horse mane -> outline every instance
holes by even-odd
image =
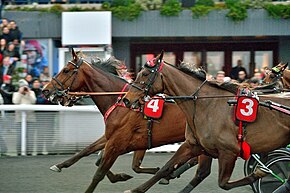
[[[176,67],[172,65],[170,65],[180,70],[185,73],[197,78],[198,79],[205,82],[207,73],[203,68],[199,67],[196,67],[198,66],[194,64],[184,63],[186,62],[182,62]],[[209,80],[208,82],[210,86],[211,86],[223,89],[228,91],[234,94],[236,94],[238,89],[242,86],[241,85],[237,83],[231,82],[226,82],[222,83],[218,82],[215,80]]]
[[[113,56],[110,57],[110,58],[106,60],[102,60],[101,58],[92,59],[91,63],[93,67],[99,68],[100,69],[106,72],[116,75],[118,75],[116,66],[121,63],[123,62],[117,59]],[[114,65],[116,64],[117,62],[117,65]]]

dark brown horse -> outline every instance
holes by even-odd
[[[131,87],[123,100],[127,106],[133,106],[138,101],[143,99],[147,94],[152,96],[159,92],[179,97],[181,100],[177,99],[177,103],[184,113],[187,119],[186,140],[180,147],[173,157],[150,179],[136,189],[127,191],[136,193],[145,192],[161,178],[172,172],[176,166],[181,165],[189,159],[205,153],[215,158],[218,158],[219,168],[219,172],[218,183],[221,188],[227,190],[252,183],[266,174],[259,170],[242,179],[235,181],[229,181],[233,171],[237,157],[240,152],[240,148],[238,140],[238,128],[232,120],[232,107],[227,105],[227,100],[237,95],[229,89],[236,86],[231,84],[226,88],[207,82],[203,73],[175,67],[164,63],[162,59],[163,54],[160,54],[155,60],[147,63],[143,69],[139,72],[134,84],[144,89],[141,90]],[[248,125],[244,140],[251,146],[251,153],[259,153],[268,152],[278,148],[283,147],[290,143],[290,121],[288,116],[264,107],[259,107],[257,118],[255,122]],[[277,97],[260,97],[260,100],[270,99],[278,103],[290,106],[290,100]],[[191,96],[189,100],[183,100],[184,96]]]
[[[264,83],[269,84],[274,82],[279,81],[281,80],[283,88],[284,89],[290,89],[290,70],[286,69],[288,65],[288,63],[285,64],[281,63],[274,67],[266,73],[264,78],[263,81]]]
[[[143,114],[123,107],[117,106],[111,113],[106,121],[105,138],[100,139],[105,146],[102,159],[90,185],[86,191],[88,193],[93,192],[98,183],[103,179],[119,155],[132,151],[139,150],[145,151],[148,147],[147,119],[145,121]],[[106,71],[101,69],[101,66],[94,67],[84,60],[78,57],[72,49],[73,59],[54,77],[52,81],[43,88],[43,92],[46,97],[63,105],[71,105],[74,97],[67,94],[69,91],[100,92],[121,91],[126,83],[116,76],[113,76]],[[184,141],[185,125],[185,118],[178,106],[176,104],[166,103],[164,107],[163,117],[153,123],[152,134],[152,147],[162,146],[161,145]],[[118,96],[107,95],[105,96],[97,96],[93,95],[92,98],[102,114],[104,115],[111,106],[115,104]],[[77,158],[69,160],[68,163],[58,164],[57,167],[67,167],[78,160],[82,156],[88,155],[96,151],[97,141],[82,151]],[[154,173],[158,170],[155,168],[152,169],[148,168],[147,173]],[[137,160],[140,166],[143,156]],[[210,160],[203,163],[211,163],[211,158],[207,158]]]

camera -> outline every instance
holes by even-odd
[[[23,90],[26,92],[28,91],[28,88],[26,87],[25,86]]]

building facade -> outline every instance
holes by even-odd
[[[271,18],[265,10],[259,9],[254,10],[248,10],[248,17],[243,21],[235,22],[225,16],[227,10],[212,11],[207,16],[197,19],[193,19],[190,10],[185,10],[177,17],[169,17],[161,16],[159,11],[151,11],[143,12],[141,16],[135,20],[131,21],[122,21],[114,17],[112,19],[112,46],[114,51],[114,55],[119,59],[124,60],[131,71],[138,72],[141,66],[148,59],[158,54],[161,50],[165,50],[165,60],[170,63],[176,64],[180,61],[184,61],[197,64],[204,67],[210,73],[214,75],[218,70],[224,70],[228,76],[230,72],[231,68],[235,66],[238,60],[242,60],[244,66],[250,76],[266,67],[271,67],[281,62],[290,62],[290,20]],[[22,31],[25,38],[52,39],[54,51],[62,46],[61,41],[61,17],[54,14],[34,12],[4,11],[3,17],[12,18],[17,21],[18,25]],[[57,57],[57,51],[54,52],[54,58]]]

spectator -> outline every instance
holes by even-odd
[[[225,74],[225,72],[223,71],[218,71],[215,78],[217,82],[222,83],[224,82]]]
[[[237,80],[239,77],[238,75],[240,71],[244,71],[246,75],[247,78],[247,73],[245,68],[243,67],[242,60],[238,60],[237,62],[237,66],[233,68],[232,69],[230,73],[230,78]]]
[[[1,85],[0,94],[2,95],[4,102],[4,104],[13,104],[12,99],[13,92],[15,92],[15,86],[12,84],[11,77],[10,75],[4,75],[3,78],[3,84]]]
[[[27,74],[25,78],[25,79],[28,83],[30,88],[32,88],[33,77],[29,74]]]
[[[39,81],[40,80],[42,82],[50,81],[51,79],[51,77],[49,73],[49,69],[46,65],[44,68],[43,66],[43,71],[40,75]]]
[[[19,51],[18,53],[15,49],[15,46],[13,42],[9,42],[8,44],[7,51],[6,49],[3,53],[4,57],[6,56],[10,56],[13,60],[13,62],[16,62],[20,60],[20,56]]]
[[[238,73],[238,77],[237,82],[240,83],[244,82],[248,79],[246,79],[246,75],[245,71],[239,71]]]
[[[2,137],[3,135],[4,130],[3,123],[2,112],[0,112],[0,124],[1,122],[0,127],[0,156],[5,156],[7,152],[7,148],[4,138]],[[4,104],[3,103],[3,99],[0,93],[0,105]]]
[[[18,42],[19,43],[20,43],[22,34],[17,25],[15,21],[13,20],[12,19],[9,23],[10,29],[10,36],[12,40],[13,41],[17,40]]]
[[[36,111],[35,113],[36,117],[37,131],[36,130],[37,150],[37,155],[42,155],[45,147],[49,155],[53,153],[53,142],[52,138],[54,134],[54,117],[56,112],[46,111],[42,111],[40,112]],[[36,104],[42,105],[46,105],[53,104],[50,101],[46,99],[42,93],[41,84],[39,80],[35,78],[32,85],[32,89],[35,93],[37,100],[36,99]],[[46,118],[47,117],[52,118],[52,121],[48,121],[44,119],[44,113]],[[46,137],[50,135],[50,138]]]
[[[49,104],[49,99],[48,101],[42,93],[42,89],[41,86],[42,86],[39,80],[37,79],[35,79],[32,84],[32,86],[31,90],[34,91],[36,98],[36,104]]]
[[[8,27],[8,25],[9,23],[7,18],[2,18],[2,23],[0,25],[1,31],[4,27]]]
[[[35,94],[29,87],[28,83],[24,79],[20,79],[18,83],[19,83],[19,87],[18,91],[13,93],[13,99],[12,99],[14,104],[21,105],[35,104],[36,103],[36,99]],[[27,115],[26,119],[27,121],[27,137],[26,135],[27,141],[27,146],[26,151],[27,149],[27,155],[32,155],[33,150],[34,140],[35,124],[36,120],[34,112],[29,111],[31,112],[26,111]],[[17,137],[17,141],[16,145],[17,155],[21,155],[21,112],[17,111],[15,113],[15,121],[17,124],[17,128],[19,129],[17,132],[18,136]]]
[[[6,55],[3,59],[1,69],[0,71],[2,71],[2,76],[7,75],[13,75],[15,67],[15,63],[14,65],[13,60],[11,57],[7,56]]]
[[[10,31],[8,27],[7,26],[3,28],[2,31],[1,40],[3,37],[6,41],[8,43],[12,41],[12,39],[10,35]]]
[[[251,88],[255,88],[260,85],[260,81],[259,83],[260,80],[257,78],[256,77],[252,77],[248,82]]]
[[[7,47],[6,39],[2,38],[0,41],[0,52],[3,56],[4,51],[8,48]]]
[[[3,83],[0,90],[0,94],[3,98],[4,104],[10,105],[13,104],[12,99],[13,92],[15,92],[15,88],[12,84],[11,76],[7,75],[4,75],[3,78]],[[9,131],[12,131],[12,128],[14,128],[14,123],[13,123],[15,118],[14,113],[14,111],[2,111],[2,115],[3,121],[2,127],[4,130],[4,128]]]

